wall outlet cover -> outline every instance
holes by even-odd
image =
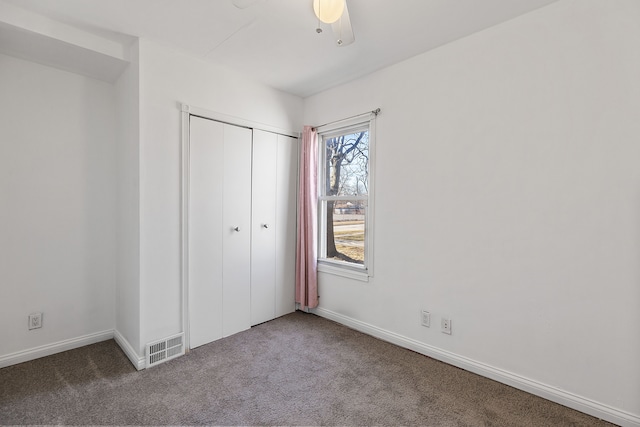
[[[41,328],[42,326],[42,313],[33,313],[28,316],[28,328],[29,330]]]
[[[421,310],[421,322],[422,326],[429,327],[430,327],[430,312],[426,310]]]
[[[442,318],[441,323],[441,332],[447,334],[451,335],[452,323],[451,319],[447,318]]]

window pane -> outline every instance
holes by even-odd
[[[324,201],[326,204],[326,237],[326,258],[360,264],[364,265],[365,253],[365,224],[366,202],[362,201],[344,201]]]
[[[332,196],[357,196],[368,195],[369,131],[365,130],[357,132],[325,139],[325,195]]]

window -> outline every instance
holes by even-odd
[[[368,278],[371,274],[371,250],[372,246],[371,225],[372,202],[370,197],[372,188],[371,162],[372,146],[371,122],[367,121],[334,130],[319,130],[320,149],[319,162],[319,189],[318,193],[319,221],[319,270],[331,272],[357,278]]]

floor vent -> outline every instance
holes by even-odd
[[[184,354],[184,339],[183,341],[184,334],[183,333],[158,341],[150,343],[146,345],[146,368],[162,363]]]

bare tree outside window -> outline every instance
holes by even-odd
[[[369,181],[369,133],[367,129],[362,131],[346,134],[324,139],[324,180],[323,196],[328,196],[326,200],[326,258],[364,265],[365,255],[365,219],[367,204]]]

